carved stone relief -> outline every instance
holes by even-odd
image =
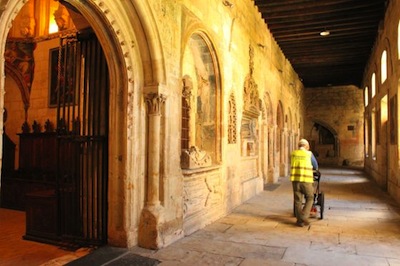
[[[241,150],[242,156],[253,156],[257,155],[258,151],[258,118],[260,114],[260,102],[258,90],[258,86],[255,81],[253,77],[254,61],[254,52],[252,47],[250,45],[249,50],[249,66],[250,72],[245,81],[243,98],[244,100],[244,108],[242,120],[241,125]]]
[[[147,95],[146,95],[145,99],[148,106],[148,111],[150,115],[160,115],[161,113],[161,108],[166,99],[165,95],[155,93],[151,93]]]
[[[54,18],[60,31],[67,29],[69,26],[69,13],[65,7],[66,6],[64,6],[60,4],[58,8],[54,13]]]
[[[25,14],[27,15],[22,16],[19,27],[21,36],[25,37],[23,38],[28,38],[34,36],[34,31],[36,23],[34,17],[29,14]]]
[[[184,98],[187,105],[190,110],[191,107],[191,100],[193,85],[193,83],[190,77],[191,76],[185,75],[183,78],[183,82],[182,97]]]
[[[198,215],[202,213],[206,213],[206,210],[211,208],[214,210],[220,206],[222,198],[223,191],[220,172],[207,172],[200,174],[194,175],[187,179],[184,185],[184,193],[183,197],[184,205],[184,218],[186,219]]]
[[[184,169],[193,169],[210,166],[212,165],[212,160],[210,156],[206,151],[202,150],[195,146],[191,146],[188,150],[184,150],[181,157],[181,167]]]
[[[236,126],[237,122],[236,103],[235,99],[234,94],[231,94],[229,101],[229,110],[228,133],[228,143],[231,144],[236,143],[237,141],[237,133]]]

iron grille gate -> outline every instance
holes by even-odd
[[[80,35],[61,39],[58,61],[57,124],[58,153],[57,164],[57,187],[59,222],[59,230],[62,241],[82,245],[101,245],[107,242],[107,194],[108,172],[108,107],[109,77],[107,65],[102,49],[95,35],[90,34],[85,36]]]

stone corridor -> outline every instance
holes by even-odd
[[[242,266],[271,265],[400,265],[400,220],[398,204],[359,170],[354,169],[322,168],[321,173],[320,189],[325,195],[324,218],[313,218],[309,227],[298,228],[294,224],[291,185],[287,178],[280,178],[279,184],[266,186],[264,191],[238,207],[229,215],[188,236],[161,250],[153,251],[136,247],[131,249],[120,249],[105,247],[75,261],[70,265],[155,265],[154,260],[145,262],[145,258],[155,259],[162,265],[238,265]],[[139,260],[143,264],[132,264],[139,258],[135,255],[146,257]],[[115,256],[103,256],[106,252],[115,254]]]
[[[126,249],[111,247],[102,247],[84,256],[87,251],[71,252],[48,245],[22,240],[21,232],[23,225],[19,230],[5,230],[5,220],[12,220],[15,225],[20,223],[11,217],[19,218],[15,215],[3,216],[0,225],[3,235],[0,245],[0,265],[28,266],[41,265],[103,265],[232,265],[248,266],[263,265],[400,265],[400,220],[398,204],[360,171],[354,169],[322,168],[321,173],[320,191],[325,193],[324,219],[319,219],[319,211],[316,218],[312,218],[310,226],[301,228],[294,225],[291,185],[287,178],[280,178],[279,184],[266,186],[264,191],[238,207],[229,215],[182,239],[163,249],[157,251],[144,249],[137,247]]]

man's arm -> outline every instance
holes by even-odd
[[[312,162],[313,170],[318,170],[318,163],[313,153],[312,152],[311,160]]]

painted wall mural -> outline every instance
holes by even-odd
[[[36,47],[36,44],[32,42],[16,41],[8,41],[6,44],[6,49],[4,54],[6,70],[6,74],[11,76],[15,80],[18,85],[21,92],[22,99],[24,103],[25,110],[29,109],[29,101],[31,89],[32,84],[34,76],[34,66],[35,66],[33,53]]]

